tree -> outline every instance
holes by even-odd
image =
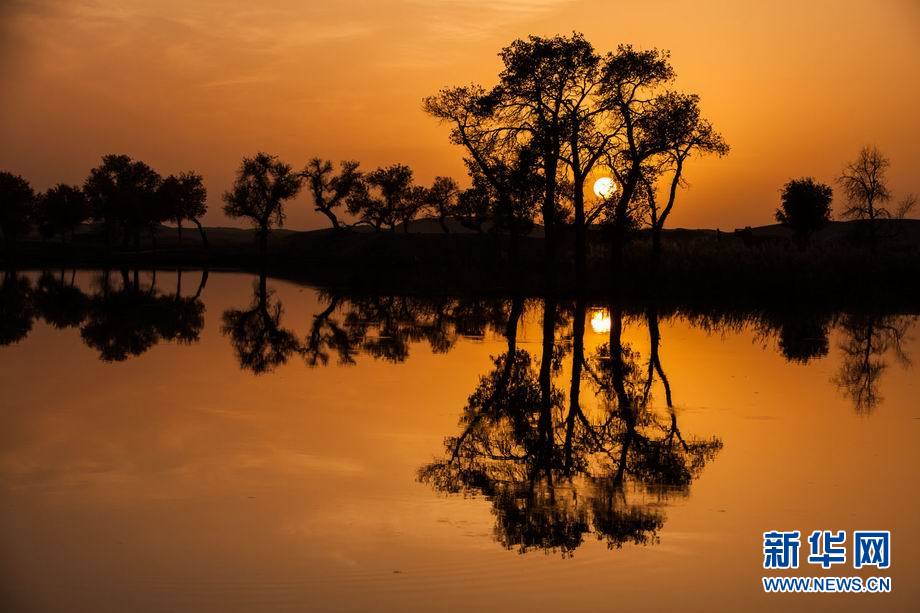
[[[531,150],[533,164],[526,168],[531,176],[539,174],[541,197],[538,204],[544,227],[547,266],[552,265],[555,251],[556,227],[560,219],[559,176],[564,160],[563,150],[568,140],[567,133],[572,130],[573,117],[580,113],[590,94],[590,82],[596,76],[598,59],[591,46],[580,33],[567,37],[531,37],[514,41],[500,52],[503,67],[498,84],[488,91],[477,85],[444,89],[424,101],[425,111],[451,125],[451,141],[467,148],[470,170],[480,175],[494,193],[497,205],[504,209],[512,197],[513,190],[500,170],[512,167],[522,148]],[[535,211],[527,211],[532,218]]]
[[[301,175],[307,180],[314,202],[314,210],[323,214],[329,219],[335,229],[339,229],[341,224],[334,211],[345,203],[351,194],[358,188],[363,174],[358,169],[359,165],[358,161],[343,161],[340,166],[341,170],[339,175],[333,175],[333,165],[331,161],[325,161],[318,157],[311,160]]]
[[[830,186],[817,182],[811,177],[794,179],[785,184],[781,197],[781,206],[776,210],[775,217],[777,221],[786,227],[790,228],[803,243],[807,243],[812,235],[828,223],[830,219],[831,205],[833,191]]]
[[[181,245],[182,237],[182,221],[187,220],[192,221],[198,228],[204,247],[208,249],[208,243],[205,231],[200,222],[200,218],[207,212],[207,192],[201,175],[191,172],[184,172],[177,175],[170,175],[163,180],[158,192],[164,216],[177,224],[178,239]]]
[[[42,236],[48,238],[59,235],[64,242],[68,232],[72,237],[77,226],[89,219],[90,209],[83,191],[79,187],[62,184],[58,184],[48,190],[38,198],[36,209],[36,221]]]
[[[32,211],[35,199],[34,191],[27,180],[20,176],[7,172],[0,172],[0,232],[5,243],[10,244],[14,242],[22,235],[27,233],[30,227]]]
[[[898,219],[903,219],[907,218],[916,206],[918,201],[917,195],[911,193],[906,195],[899,203],[895,216]]]
[[[493,211],[493,204],[488,187],[482,179],[474,176],[472,186],[458,193],[455,212],[455,216],[461,225],[479,233],[483,232],[485,223],[491,219]]]
[[[665,223],[674,206],[678,187],[686,185],[683,173],[685,162],[695,153],[702,155],[713,153],[720,157],[728,154],[729,147],[708,121],[701,117],[698,95],[666,92],[656,99],[649,123],[654,125],[653,131],[661,136],[665,148],[656,164],[646,165],[646,170],[641,177],[645,188],[652,233],[653,252],[656,258],[660,255],[661,237]],[[663,208],[659,209],[654,186],[655,180],[667,173],[671,175],[668,190],[667,200]]]
[[[449,177],[439,176],[434,179],[432,186],[425,192],[425,202],[430,211],[437,217],[440,226],[445,234],[450,233],[446,220],[457,216],[457,212],[459,189],[455,180]]]
[[[348,199],[348,212],[359,217],[359,223],[369,224],[377,231],[385,227],[392,231],[402,221],[404,228],[408,232],[408,222],[412,220],[424,204],[422,194],[413,184],[413,171],[407,166],[400,163],[379,168],[365,175],[362,181],[356,185]]]
[[[512,127],[508,136],[529,132],[543,179],[542,214],[548,259],[554,258],[559,201],[558,194],[560,165],[565,162],[564,149],[568,140],[569,150],[568,163],[572,170],[576,229],[576,271],[584,261],[584,220],[583,193],[579,193],[587,173],[600,156],[612,134],[600,135],[592,129],[606,106],[597,107],[593,103],[595,90],[602,75],[599,58],[590,43],[580,34],[575,33],[570,37],[557,36],[550,38],[531,36],[526,40],[515,40],[499,54],[505,67],[499,78],[499,84],[487,96],[486,103],[499,117],[500,122]],[[582,146],[598,135],[600,143],[593,143],[588,153],[591,159],[579,160]]]
[[[855,161],[848,163],[837,180],[850,206],[841,213],[844,218],[873,221],[877,219],[891,217],[891,212],[880,205],[892,199],[887,183],[886,173],[891,161],[884,156],[878,148],[873,146],[865,146],[860,151]]]
[[[134,160],[128,156],[111,154],[103,157],[101,165],[92,169],[84,183],[83,190],[89,204],[92,219],[103,223],[106,242],[109,246],[120,236],[125,244],[133,237],[136,247],[140,247],[140,236],[143,229],[153,230],[155,225],[164,220],[161,215],[157,194],[161,181],[160,175],[143,162]]]
[[[637,189],[649,167],[659,166],[654,159],[670,150],[673,143],[664,127],[672,125],[666,111],[674,107],[657,100],[660,88],[673,80],[675,75],[668,52],[656,49],[638,51],[630,45],[620,45],[616,52],[607,56],[603,69],[604,74],[601,89],[605,102],[613,108],[622,126],[622,132],[615,147],[608,153],[607,164],[621,187],[608,218],[613,227],[614,268],[619,267],[621,251],[628,229],[636,223],[630,212],[637,195]]]
[[[281,227],[285,218],[284,203],[296,196],[300,189],[302,180],[299,174],[293,172],[291,166],[282,162],[276,157],[260,151],[253,158],[244,158],[232,188],[223,195],[225,214],[232,218],[246,217],[252,221],[256,229],[262,253],[266,253],[268,235],[273,225]]]
[[[570,201],[575,231],[575,264],[577,280],[585,276],[588,225],[600,219],[612,224],[616,257],[629,229],[637,224],[636,211],[647,209],[650,190],[636,190],[648,172],[674,169],[674,191],[681,182],[682,163],[696,150],[726,153],[727,147],[706,121],[700,119],[697,97],[663,90],[675,78],[667,52],[654,49],[642,52],[624,44],[615,52],[600,56],[580,33],[569,36],[537,37],[514,41],[499,54],[504,65],[497,85],[488,90],[477,85],[444,89],[424,101],[425,111],[451,125],[451,141],[466,148],[471,175],[479,175],[500,209],[513,210],[509,204],[522,184],[521,175],[508,169],[527,170],[525,184],[539,187],[539,198],[528,212],[531,219],[539,212],[545,231],[545,256],[548,266],[554,257],[557,227],[568,220]],[[617,195],[590,212],[586,210],[585,184],[597,167],[605,165],[622,188]],[[673,194],[664,210],[655,209],[653,228],[658,234],[673,205]],[[530,163],[519,168],[517,163],[525,158]]]

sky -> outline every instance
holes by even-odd
[[[233,0],[45,0],[0,0],[0,169],[22,174],[39,190],[58,182],[79,183],[105,153],[125,153],[147,162],[163,174],[193,169],[204,175],[210,198],[205,225],[241,225],[222,215],[220,195],[228,188],[242,157],[264,150],[299,168],[312,157],[359,160],[365,169],[398,162],[410,165],[423,184],[442,174],[465,180],[461,149],[448,143],[448,129],[421,111],[421,99],[445,86],[475,82],[492,86],[500,69],[497,52],[517,37],[582,32],[602,53],[624,43],[671,50],[679,89],[700,94],[704,113],[733,147],[728,157],[691,160],[684,171],[690,186],[680,195],[669,223],[672,227],[735,227],[771,223],[782,185],[791,178],[810,175],[829,184],[864,144],[876,144],[891,159],[890,180],[896,199],[920,190],[920,0],[625,2],[613,0],[334,0],[241,2]],[[286,227],[302,229],[326,226],[304,192],[289,206]]]

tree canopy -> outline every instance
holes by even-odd
[[[775,217],[778,222],[793,230],[797,237],[806,241],[816,232],[826,225],[830,219],[833,191],[831,187],[816,181],[810,177],[790,180],[783,188],[781,198],[781,206],[776,210]]]

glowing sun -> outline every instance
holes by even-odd
[[[617,192],[617,186],[613,179],[609,177],[601,177],[595,181],[593,188],[594,194],[598,197],[604,199],[609,199]]]
[[[612,323],[610,315],[604,310],[599,309],[593,311],[590,323],[592,329],[595,333],[602,334],[607,333],[610,331]]]

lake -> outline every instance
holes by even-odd
[[[67,271],[6,273],[0,295],[0,602],[7,611],[363,611],[758,610],[908,610],[920,603],[920,527],[917,520],[920,414],[917,368],[920,346],[916,316],[902,313],[680,306],[520,296],[451,297],[326,290],[240,272]],[[763,532],[801,530],[803,540],[813,530],[891,530],[891,567],[854,569],[850,561],[828,570],[804,562],[798,571],[764,571]],[[890,594],[765,594],[760,580],[764,576],[890,576]]]

